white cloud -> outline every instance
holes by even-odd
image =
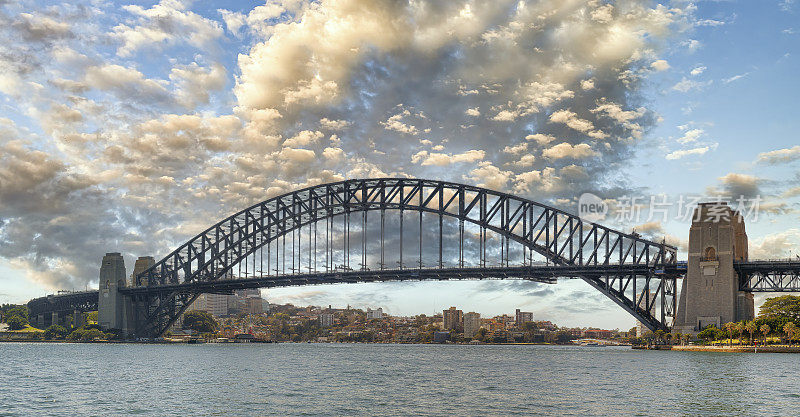
[[[450,154],[422,151],[415,154],[411,157],[411,162],[416,164],[418,163],[424,166],[447,166],[456,163],[481,161],[485,158],[486,154],[484,150],[470,150],[457,154]]]
[[[688,52],[691,53],[695,52],[697,50],[702,47],[702,43],[699,41],[694,39],[690,39],[686,41],[684,41],[680,44],[685,47],[686,47]]]
[[[465,112],[468,116],[477,117],[481,115],[479,108],[475,107],[476,108],[468,108]]]
[[[350,126],[352,124],[348,121],[344,120],[331,120],[327,118],[322,118],[319,122],[320,126],[325,129],[337,131],[342,130]]]
[[[591,137],[601,139],[607,137],[608,135],[599,130],[595,130],[595,127],[591,121],[579,118],[577,114],[569,110],[559,110],[550,115],[550,122],[558,123],[562,123],[575,130],[583,133]]]
[[[171,101],[170,96],[165,86],[167,82],[162,82],[155,80],[146,78],[140,71],[114,64],[103,64],[105,65],[95,66],[88,68],[83,81],[91,88],[113,92],[123,99],[134,99],[142,101],[150,100],[161,101]]]
[[[800,247],[800,231],[796,228],[791,228],[784,231],[763,236],[753,239],[749,243],[749,258],[755,260],[759,259],[763,260],[793,257],[798,255],[798,247]]]
[[[186,10],[188,5],[179,0],[164,0],[148,9],[135,5],[122,6],[124,10],[137,17],[133,26],[126,24],[120,24],[114,27],[111,36],[122,44],[117,50],[117,54],[124,57],[130,56],[139,49],[146,47],[176,44],[180,42],[185,42],[199,49],[206,49],[211,48],[211,42],[221,37],[223,33],[221,26],[216,22]]]
[[[704,135],[705,131],[702,129],[692,129],[685,132],[683,136],[677,139],[677,143],[685,144],[697,141],[697,139]]]
[[[710,149],[709,145],[685,150],[677,150],[669,153],[664,157],[668,160],[677,160],[688,156],[695,155],[699,156],[706,154]]]
[[[512,122],[520,115],[516,112],[507,110],[503,110],[499,112],[490,120],[501,121]]]
[[[699,20],[694,24],[697,26],[702,26],[715,27],[724,25],[726,23],[723,21],[711,19],[702,19],[704,20]]]
[[[726,84],[736,81],[745,77],[750,74],[748,73],[744,73],[742,74],[734,75],[734,76],[721,80]]]
[[[671,89],[682,92],[688,92],[692,90],[699,90],[713,83],[712,79],[706,82],[702,82],[693,80],[683,77],[681,81],[675,84]]]
[[[420,132],[415,126],[404,123],[403,119],[411,114],[408,109],[402,112],[394,115],[385,121],[380,123],[386,128],[384,129],[394,131],[411,135],[416,135]]]
[[[708,68],[705,66],[697,66],[690,71],[690,73],[692,76],[696,76],[701,74]]]
[[[223,65],[218,63],[213,65],[209,68],[200,67],[197,63],[191,63],[193,64],[177,66],[173,68],[170,74],[170,79],[177,85],[176,98],[182,105],[189,109],[194,109],[196,106],[208,103],[210,98],[210,92],[223,89],[227,81],[227,73]]]
[[[651,63],[651,68],[656,71],[664,71],[670,68],[670,66],[666,60],[660,59],[662,60],[657,60]]]
[[[315,144],[324,136],[322,132],[305,130],[298,133],[294,136],[284,141],[283,146],[295,148],[300,147],[304,147]]]
[[[556,138],[552,136],[544,134],[536,133],[538,134],[534,134],[528,135],[524,138],[529,141],[534,141],[540,145],[546,145],[555,140],[556,140]]]
[[[489,161],[481,161],[478,167],[470,171],[468,176],[465,176],[465,179],[480,186],[495,190],[505,190],[508,184],[514,175],[512,171],[504,171],[495,166]]]
[[[510,145],[505,147],[502,151],[505,153],[516,155],[527,151],[528,147],[528,143],[524,142],[514,145]]]
[[[543,156],[549,159],[562,159],[566,158],[577,159],[582,159],[599,156],[600,154],[592,149],[590,145],[583,143],[575,145],[574,146],[568,143],[561,143],[547,149],[542,152]]]
[[[800,159],[800,145],[797,145],[790,148],[785,148],[758,154],[757,161],[761,163],[774,164],[785,163],[794,161]]]

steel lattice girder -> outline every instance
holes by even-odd
[[[76,310],[83,312],[96,311],[98,307],[98,303],[99,291],[83,291],[71,293],[54,295],[33,299],[27,303],[30,317],[34,317],[40,314],[45,314],[55,312],[72,312]]]
[[[778,260],[774,261],[765,261],[735,262],[734,267],[739,276],[740,284],[740,290],[750,292],[800,292],[800,260]]]
[[[463,222],[475,224],[482,229],[482,246],[485,241],[485,230],[489,230],[538,253],[557,265],[585,266],[602,265],[644,265],[651,271],[644,276],[648,285],[638,293],[636,287],[637,275],[608,272],[603,278],[588,274],[583,278],[652,329],[667,327],[665,314],[673,314],[675,301],[674,276],[653,275],[656,269],[676,263],[676,248],[667,244],[653,242],[592,223],[582,221],[579,217],[548,206],[508,194],[473,186],[440,181],[398,178],[351,180],[311,187],[266,200],[230,216],[193,238],[137,277],[138,285],[146,281],[148,288],[183,285],[184,291],[177,289],[159,302],[159,306],[149,314],[150,321],[157,321],[156,316],[168,313],[172,321],[189,305],[181,301],[182,308],[175,310],[172,304],[196,283],[218,281],[236,265],[261,247],[302,227],[337,215],[376,210],[395,210],[425,212],[458,219],[463,228]],[[657,298],[661,298],[661,320],[652,315]],[[661,281],[652,295],[649,282],[653,279]],[[629,297],[624,292],[629,289],[636,295]]]

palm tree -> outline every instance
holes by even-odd
[[[768,344],[767,343],[767,335],[770,333],[771,329],[769,325],[767,324],[763,324],[760,328],[760,330],[764,337],[764,345]]]
[[[790,347],[792,345],[792,341],[798,329],[794,322],[789,322],[784,325],[783,329],[789,339],[789,343]]]
[[[659,329],[655,331],[654,334],[656,340],[656,344],[660,344],[659,345],[664,343],[664,331],[660,329]]]
[[[754,344],[753,343],[753,335],[757,332],[758,328],[754,320],[750,320],[745,324],[745,328],[746,330],[750,335],[750,345]]]
[[[724,324],[724,326],[728,333],[728,338],[729,346],[732,346],[732,336],[737,323],[732,322],[729,322]]]
[[[740,346],[742,343],[742,336],[746,331],[746,321],[741,321],[736,324],[736,329],[738,336],[738,340]]]
[[[682,334],[681,336],[683,346],[684,345],[686,345],[691,336],[690,334]]]

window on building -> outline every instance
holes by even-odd
[[[716,259],[716,252],[714,248],[712,247],[707,247],[704,253],[704,260],[709,261],[717,260]]]

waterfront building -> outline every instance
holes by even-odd
[[[264,300],[259,296],[253,295],[249,295],[245,300],[246,307],[247,309],[247,313],[253,315],[258,315],[264,312],[263,305],[264,307]]]
[[[205,311],[216,317],[228,316],[228,301],[229,295],[219,294],[201,294],[195,301],[189,309],[190,310],[198,310]]]
[[[463,312],[455,307],[451,307],[448,309],[443,311],[443,330],[461,331],[463,328]]]
[[[325,328],[332,327],[334,323],[334,315],[335,314],[326,312],[327,313],[321,313],[318,317],[319,322],[321,327]]]
[[[370,308],[367,308],[366,316],[367,320],[374,319],[382,319],[383,317],[383,313],[382,308],[378,308],[374,310]]]
[[[521,327],[523,323],[529,322],[533,322],[533,313],[531,312],[523,312],[519,310],[521,309],[516,309],[515,314],[515,323],[517,327]]]
[[[464,314],[463,319],[464,337],[470,338],[474,337],[477,332],[480,328],[481,322],[480,314],[475,312],[471,312]]]

